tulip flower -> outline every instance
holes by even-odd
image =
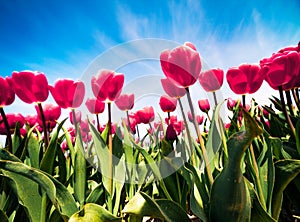
[[[159,104],[163,112],[169,112],[167,113],[175,111],[177,104],[177,99],[170,97],[166,95],[164,95],[160,97],[160,99]]]
[[[174,86],[174,82],[173,84],[172,81],[167,78],[165,79],[161,79],[161,83],[164,90],[168,96],[175,98],[179,98],[183,97],[186,93],[186,90],[184,88],[180,88],[175,85]]]
[[[70,79],[59,79],[55,81],[54,86],[49,86],[50,91],[53,97],[56,102],[60,107],[65,109],[68,108],[73,108],[71,109],[78,108],[82,103],[84,98],[85,92],[85,87],[83,82],[78,80],[79,81],[75,81]]]
[[[4,78],[0,76],[0,107],[8,106],[9,105],[13,103],[15,99],[15,95],[12,84],[13,84],[11,78],[9,77]]]
[[[153,107],[151,106],[147,106],[149,107],[145,107],[140,110],[137,111],[136,114],[141,122],[142,123],[147,124],[154,120],[155,116]]]
[[[134,105],[134,94],[123,94],[119,96],[115,101],[116,106],[121,110],[123,111],[127,111],[132,109]]]
[[[177,134],[174,128],[173,124],[169,124],[166,131],[166,137],[165,137],[167,141],[172,141],[177,140]]]
[[[6,116],[8,123],[10,131],[13,132],[17,124],[18,122],[21,129],[25,122],[25,118],[19,113],[7,113]],[[2,118],[0,118],[0,135],[7,135],[7,130],[5,126],[3,120],[2,122]]]
[[[201,125],[202,124],[204,120],[204,116],[202,115],[195,115],[197,123],[199,124],[197,125]],[[193,117],[190,111],[188,111],[188,118],[191,123],[193,123]]]
[[[103,113],[105,108],[105,104],[104,102],[94,98],[91,98],[87,99],[85,104],[88,109],[90,113],[94,114],[98,114]]]
[[[208,112],[210,109],[210,104],[208,99],[200,99],[199,101],[198,99],[198,104],[201,111],[205,113],[209,113]]]
[[[282,53],[277,53],[273,54],[270,58],[265,58],[260,61],[260,64],[262,68],[263,74],[265,75],[265,79],[268,83],[273,89],[278,90],[279,85],[285,90],[295,87],[294,86],[293,81],[299,79],[300,61],[300,56],[298,52],[294,51],[286,51]]]
[[[55,127],[56,123],[56,122],[59,118],[61,114],[61,109],[59,106],[49,103],[47,103],[42,105],[43,110],[46,123],[46,125],[50,127],[50,129],[53,129]],[[35,108],[37,112],[37,122],[41,125],[43,125],[42,119],[39,107],[36,104]]]
[[[95,97],[99,100],[104,101],[109,103],[113,101],[117,98],[118,98],[121,93],[124,82],[124,75],[120,73],[114,73],[116,72],[109,70],[103,69],[102,68],[97,75],[92,77],[91,82],[92,90]]]
[[[256,92],[261,86],[264,79],[264,75],[261,71],[260,66],[253,64],[243,64],[238,67],[231,68],[228,70],[226,75],[227,81],[232,91],[237,94],[251,94]]]
[[[48,86],[48,82],[46,77],[45,74],[37,71],[33,72],[34,71],[23,71],[19,72],[13,71],[12,76],[13,88],[16,94],[23,102],[31,104],[31,103],[38,102],[36,103],[44,102],[48,97],[49,93]]]
[[[75,125],[75,123],[77,123],[81,122],[82,115],[81,111],[77,110],[76,109],[73,113],[73,109],[69,114],[69,117],[71,124]]]
[[[224,71],[221,69],[218,68],[214,69],[210,69],[201,73],[198,79],[200,84],[204,90],[208,92],[212,92],[216,91],[221,88],[221,87],[223,83]]]
[[[177,47],[171,50],[168,49],[161,52],[160,57],[160,61],[162,69],[167,78],[168,78],[177,86],[182,88],[186,88],[194,84],[197,80],[199,76],[202,67],[199,53],[196,50],[195,46],[191,43],[185,43],[185,44]]]

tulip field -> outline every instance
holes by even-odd
[[[0,133],[6,139],[0,148],[0,221],[31,221],[35,222],[80,221],[93,222],[126,221],[130,222],[155,221],[183,222],[188,221],[211,222],[291,222],[300,221],[300,44],[283,48],[254,64],[243,63],[224,71],[221,67],[205,70],[199,53],[194,44],[187,42],[172,49],[163,50],[158,57],[164,76],[160,83],[165,93],[155,103],[159,104],[160,110],[155,110],[151,105],[135,109],[135,92],[122,93],[126,74],[107,69],[100,69],[89,81],[89,86],[80,80],[58,78],[53,85],[49,83],[46,74],[38,71],[14,71],[11,76],[0,77]],[[261,87],[264,81],[275,91],[274,95],[269,95],[269,104],[260,104],[254,99],[246,100]],[[5,109],[14,103],[17,96],[22,102],[35,106],[36,114],[23,115],[21,109],[9,114]],[[234,94],[240,97],[236,100],[229,97],[219,101],[215,93],[221,89],[225,80]],[[198,84],[206,92],[212,95],[213,103],[206,98],[192,99],[191,86]],[[116,120],[113,116],[112,107],[113,103],[126,117]],[[80,106],[85,106],[93,118],[88,118],[80,112]],[[92,89],[93,97],[85,99],[86,89]],[[108,121],[103,125],[100,120],[105,112]],[[62,110],[68,110],[70,116],[62,116]],[[226,110],[226,116],[221,116],[221,109]],[[50,96],[56,103],[49,103]],[[176,109],[182,115],[174,115]]]

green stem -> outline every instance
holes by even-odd
[[[44,112],[42,106],[42,105],[39,101],[38,106],[40,113],[42,121],[43,126],[44,140],[45,148],[44,146],[45,152],[48,147],[49,141],[49,140],[47,128],[45,117]]]
[[[12,141],[10,129],[8,121],[4,111],[3,107],[0,107],[1,116],[3,120],[7,133],[7,139],[8,151],[12,153]]]
[[[208,179],[211,186],[213,183],[213,178],[212,173],[211,171],[209,162],[207,153],[201,133],[197,123],[197,121],[195,117],[195,113],[193,105],[190,94],[189,89],[190,88],[186,88],[187,96],[191,112],[193,118],[193,122],[198,138],[200,145],[201,150],[202,152],[205,165],[206,173],[207,171]]]
[[[287,104],[289,108],[289,113],[290,111],[291,116],[296,116],[294,114],[292,100],[290,90],[289,90],[285,91],[285,92],[287,100]]]
[[[184,112],[182,103],[180,98],[178,98],[178,100],[180,107],[184,122],[187,134],[188,140],[189,145],[190,149],[189,151],[192,158],[192,162],[193,166],[196,166],[195,159],[193,153],[193,144],[192,139],[188,125],[188,123]]]
[[[97,113],[96,115],[97,127],[98,132],[100,132],[100,127],[99,114]]]
[[[128,111],[127,109],[126,111],[127,120],[128,130],[131,134],[132,132],[131,127],[130,123],[131,125]]]
[[[42,198],[41,209],[40,222],[46,222],[46,218],[47,212],[46,214],[47,206],[47,195],[45,191],[43,189],[42,194]]]
[[[300,112],[300,104],[299,97],[297,95],[297,91],[296,93],[297,89],[297,88],[293,89],[292,90],[292,94],[297,107],[298,108],[298,112]]]
[[[71,108],[73,109],[71,109],[73,117],[73,122],[75,130],[75,135],[77,135],[77,123],[78,125],[76,117],[75,109]]]
[[[111,212],[113,212],[112,200],[113,192],[113,156],[112,137],[112,129],[111,112],[111,103],[108,103],[108,138],[109,156],[109,176],[108,181],[109,179],[109,185],[108,190],[109,188],[108,203],[108,207]]]
[[[215,106],[216,107],[218,103],[217,101],[216,92],[214,90],[213,94]]]
[[[296,138],[296,134],[295,129],[288,114],[286,107],[283,93],[282,86],[280,86],[278,87],[280,96],[281,102],[282,107],[284,116],[285,116],[286,120],[287,121],[290,128],[294,137],[295,138]]]
[[[243,108],[246,108],[246,96],[244,93],[242,96],[242,102]]]

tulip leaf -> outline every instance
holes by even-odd
[[[76,203],[74,199],[65,186],[51,176],[37,169],[28,166],[22,163],[18,162],[14,162],[7,160],[0,160],[0,169],[1,169],[15,173],[25,177],[37,183],[47,194],[52,203],[60,213],[63,216],[70,217],[77,209]]]
[[[124,213],[140,217],[149,216],[155,218],[161,219],[166,221],[170,221],[174,222],[179,221],[181,222],[190,221],[187,215],[184,211],[176,202],[169,200],[164,199],[156,200],[153,199],[146,194],[142,192],[138,192],[125,206],[121,213]]]
[[[264,222],[275,222],[275,219],[274,219],[266,212],[261,203],[256,192],[251,184],[248,180],[245,180],[246,183],[249,190],[252,202],[251,217],[251,222],[263,221]]]
[[[82,208],[85,202],[86,184],[86,161],[84,153],[84,149],[83,147],[81,134],[80,130],[77,130],[76,142],[75,143],[75,148],[74,177],[74,193],[76,198],[80,205]]]
[[[70,217],[69,222],[114,222],[112,221],[121,222],[122,220],[122,218],[114,216],[111,213],[101,206],[93,203],[87,203],[83,208],[82,210],[77,212]]]
[[[27,132],[27,138],[25,143],[26,143],[25,147],[27,148],[30,159],[31,166],[35,168],[39,168],[39,163],[40,145],[38,140],[33,134],[33,130],[36,128],[34,127]]]
[[[103,185],[101,182],[100,184],[99,184],[94,188],[86,199],[86,202],[89,203],[94,203],[96,204],[99,200],[101,196],[102,196],[104,192]]]
[[[26,209],[27,216],[29,217],[31,221],[38,221],[40,220],[41,206],[41,197],[39,193],[39,188],[38,184],[31,180],[26,177],[14,172],[7,171],[2,169],[2,173],[11,180],[10,185],[13,189],[14,193],[15,193],[19,200],[19,203],[25,207]]]
[[[57,139],[58,141],[59,132],[63,125],[66,120],[65,118],[57,127],[57,128],[52,135],[52,136],[47,149],[41,161],[40,168],[43,171],[52,175],[54,170],[54,163],[56,155],[56,149],[58,148],[58,144]]]
[[[295,130],[296,130],[296,144],[298,153],[300,156],[300,118],[297,122]]]
[[[254,138],[262,133],[262,130],[256,121],[252,118],[248,112],[242,109],[245,125],[245,131],[241,131],[236,133],[231,136],[227,143],[228,151],[228,160],[220,174],[216,178],[212,186],[210,198],[210,220],[215,222],[230,221],[246,221],[250,220],[251,206],[251,201],[249,191],[246,185],[244,177],[241,168],[241,161],[244,153],[251,143]]]
[[[288,159],[284,159],[286,160],[281,160],[275,163],[275,181],[273,194],[272,205],[272,216],[276,219],[278,219],[281,209],[282,202],[283,198],[283,192],[288,185],[300,172],[300,160]]]
[[[2,209],[0,209],[0,221],[4,222],[8,222],[8,218],[6,214],[4,213]]]

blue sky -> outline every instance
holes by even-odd
[[[225,70],[245,62],[256,63],[263,57],[267,57],[280,48],[290,45],[296,45],[300,39],[300,2],[296,0],[260,1],[256,0],[248,1],[191,1],[163,1],[159,0],[143,1],[112,1],[91,0],[87,1],[69,0],[62,1],[58,0],[46,1],[26,0],[0,0],[0,76],[11,75],[12,71],[31,70],[38,70],[43,72],[47,75],[50,85],[58,78],[81,78],[82,74],[90,62],[99,55],[114,46],[129,41],[144,38],[161,38],[182,43],[189,40],[195,44],[202,57],[210,67],[219,67]],[[230,92],[225,88],[225,92]]]

